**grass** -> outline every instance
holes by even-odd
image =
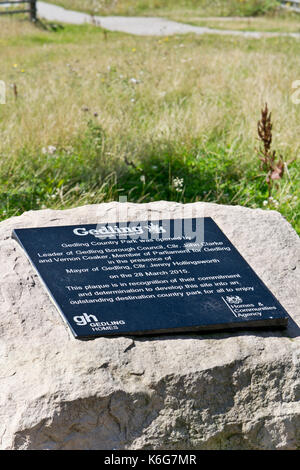
[[[217,0],[213,2],[209,0],[98,0],[55,0],[49,2],[67,9],[86,12],[95,15],[156,16],[169,18],[175,21],[201,26],[213,28],[245,31],[300,32],[299,14],[280,8],[280,0]],[[22,6],[6,7],[6,10],[13,9],[22,9]]]
[[[80,11],[84,11],[101,15],[130,15],[134,16],[143,15],[147,16],[156,15],[162,16],[185,15],[183,16],[196,14],[199,16],[254,16],[275,12],[278,8],[279,2],[276,0],[178,0],[58,0],[53,2],[65,8]]]
[[[73,207],[84,204],[115,200],[126,195],[131,203],[165,199],[186,202],[201,200],[279,210],[300,234],[299,157],[300,143],[298,137],[300,107],[292,102],[292,82],[299,78],[298,66],[294,58],[299,54],[300,44],[297,40],[285,38],[254,40],[226,37],[185,35],[162,38],[138,37],[117,33],[105,33],[99,28],[87,25],[58,27],[45,31],[17,18],[1,18],[0,43],[1,79],[7,84],[7,105],[0,105],[0,153],[1,161],[0,184],[1,219],[32,209]],[[261,108],[267,102],[272,112],[274,147],[287,161],[296,158],[273,193],[274,201],[268,201],[268,188],[255,150],[258,145],[256,130]]]
[[[300,33],[300,18],[299,14],[293,14],[284,12],[280,12],[276,14],[257,17],[222,17],[224,18],[216,17],[198,17],[194,15],[187,15],[183,17],[181,16],[173,15],[173,19],[180,22],[184,22],[196,26],[206,27],[224,30],[251,31],[266,32],[285,32],[289,33],[294,32]]]
[[[198,26],[229,30],[271,32],[300,32],[300,18],[299,14],[280,9],[278,0],[220,0],[216,1],[206,0],[122,0],[59,0],[52,3],[58,4],[68,9],[87,12],[97,15],[109,15],[156,16],[165,17],[176,21]]]

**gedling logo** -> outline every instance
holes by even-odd
[[[75,316],[73,318],[75,322],[78,326],[84,326],[88,324],[86,323],[97,322],[99,321],[95,315],[88,315],[87,313],[83,313],[83,315]]]

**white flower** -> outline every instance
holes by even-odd
[[[141,82],[135,78],[131,78],[129,81],[130,83],[134,84],[138,84]]]
[[[267,206],[268,205],[268,201],[266,200],[263,201],[263,206]]]
[[[183,186],[184,182],[183,178],[180,178],[176,177],[174,178],[173,179],[173,186],[175,190],[175,191],[180,192],[183,190]]]
[[[55,153],[57,149],[56,148],[56,147],[51,145],[49,146],[48,147],[48,153],[53,154]]]
[[[145,183],[145,175],[141,175],[140,180],[144,185]]]
[[[42,149],[42,153],[45,154],[52,155],[56,152],[57,148],[54,146],[51,145],[47,147],[43,147]]]

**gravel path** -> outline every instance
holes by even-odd
[[[37,6],[38,16],[49,21],[76,24],[93,23],[111,31],[117,31],[142,36],[166,36],[174,34],[178,34],[193,33],[198,35],[207,34],[214,34],[226,36],[238,36],[248,38],[254,38],[258,39],[264,37],[287,37],[300,38],[300,33],[260,32],[250,32],[230,30],[223,30],[212,28],[194,26],[157,17],[133,17],[111,16],[92,16],[84,13],[68,10],[53,4],[41,1],[37,1]]]

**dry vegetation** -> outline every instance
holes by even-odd
[[[281,11],[271,16],[253,17],[221,17],[206,17],[187,14],[185,16],[173,14],[171,18],[177,21],[188,23],[193,25],[225,30],[250,31],[269,32],[280,32],[295,33],[300,32],[300,19],[299,14],[288,14],[285,12]]]
[[[85,11],[103,15],[149,15],[158,14],[161,16],[166,16],[179,15],[184,16],[197,14],[203,16],[231,16],[235,15],[242,16],[260,15],[261,14],[277,12],[279,5],[279,1],[275,0],[174,0],[58,0],[53,2],[69,9]]]
[[[67,26],[62,29],[43,31],[21,20],[1,18],[0,43],[1,79],[7,83],[7,105],[0,105],[0,153],[2,161],[1,190],[2,218],[33,208],[74,206],[83,203],[114,199],[125,193],[133,202],[168,198],[182,201],[207,200],[224,203],[273,208],[272,201],[268,201],[268,187],[263,179],[255,149],[257,145],[257,123],[262,105],[267,101],[273,117],[273,145],[287,161],[298,156],[299,150],[298,127],[300,107],[291,102],[292,82],[298,78],[298,66],[294,58],[299,53],[300,43],[292,39],[249,40],[213,37],[176,36],[167,38],[141,38],[115,33],[104,35],[100,28],[89,26]],[[297,159],[290,167],[274,196],[282,213],[299,229],[299,165]],[[183,180],[182,188],[174,187],[175,178]]]

